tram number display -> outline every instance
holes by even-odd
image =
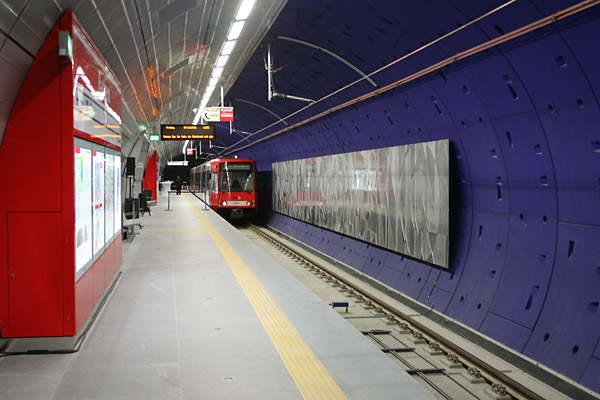
[[[215,130],[214,125],[188,125],[179,124],[175,125],[161,125],[161,140],[189,140],[210,139],[214,139],[214,134]]]

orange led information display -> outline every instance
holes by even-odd
[[[186,125],[179,124],[175,125],[161,125],[161,140],[191,140],[210,139],[214,139],[214,132],[215,130],[214,125]]]

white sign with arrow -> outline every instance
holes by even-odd
[[[206,107],[203,111],[203,117],[204,121],[211,122],[220,122],[220,107]]]
[[[233,122],[234,115],[234,111],[233,107],[207,107],[203,110],[202,114],[204,121],[209,122]]]

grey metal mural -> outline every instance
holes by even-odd
[[[282,162],[273,164],[273,210],[291,217],[383,247],[446,268],[448,267],[449,193],[449,140],[436,141]]]

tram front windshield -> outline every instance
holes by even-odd
[[[219,165],[220,183],[219,190],[222,192],[242,192],[240,191],[250,192],[254,190],[254,184],[253,167],[252,163],[236,162],[221,162]]]

